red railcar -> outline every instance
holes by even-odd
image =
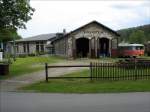
[[[143,56],[144,54],[144,45],[140,44],[119,44],[118,46],[117,53],[118,57],[132,57]]]
[[[130,44],[124,43],[122,44],[123,43],[119,44],[117,49],[112,49],[111,53],[112,55],[112,57],[132,57],[143,56],[145,51],[144,45],[140,44]]]

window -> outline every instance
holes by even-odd
[[[44,52],[44,45],[42,44],[40,45],[41,49],[41,50],[39,51]]]
[[[19,48],[18,44],[15,45],[16,50],[17,54],[19,52]]]
[[[39,52],[39,42],[36,42],[36,52]]]
[[[23,43],[23,50],[25,54],[26,51],[26,43]]]
[[[44,42],[36,42],[36,52],[44,52]]]
[[[136,46],[137,51],[138,50],[140,50],[144,49],[143,46]]]
[[[136,46],[132,46],[132,49],[130,50],[136,50]]]
[[[42,42],[40,42],[40,51],[43,52],[44,52],[44,43]]]
[[[29,43],[27,43],[27,52],[30,53]]]

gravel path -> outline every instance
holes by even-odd
[[[32,73],[19,76],[4,80],[0,81],[0,91],[6,91],[4,92],[8,91],[6,92],[11,91],[16,91],[18,87],[19,88],[23,86],[37,82],[43,80],[45,80],[45,71],[43,70],[41,71]],[[49,76],[58,76],[63,75],[67,73],[72,73],[70,72],[78,71],[82,69],[88,69],[86,68],[58,68],[60,69],[56,68],[52,68],[48,70],[49,74]],[[89,61],[83,60],[82,61],[78,60],[79,61],[67,61],[54,64],[51,65],[74,65],[85,64],[89,64]]]

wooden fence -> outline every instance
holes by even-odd
[[[48,65],[46,62],[45,67],[46,81],[47,83],[48,81],[48,79],[65,79],[78,78],[92,78],[90,76],[84,77],[49,77],[48,74],[48,68],[73,68],[71,67],[76,68],[74,67],[78,68],[85,67],[83,68],[88,67],[89,69],[90,65],[58,65],[52,66],[54,65]]]
[[[150,79],[150,63],[106,63],[92,62],[88,65],[63,65],[49,66],[46,62],[45,66],[46,82],[48,82],[48,79],[62,79],[79,78],[89,78],[91,80],[129,80],[146,79]],[[84,67],[88,67],[90,71],[89,72],[89,76],[85,77],[68,77],[70,76],[64,77],[49,77],[48,74],[48,68],[67,68],[69,67],[80,67],[78,68]]]

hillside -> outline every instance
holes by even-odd
[[[144,43],[148,41],[150,41],[150,24],[146,25],[130,28],[122,29],[117,31],[121,36],[119,40],[120,42],[123,41],[133,43]]]

